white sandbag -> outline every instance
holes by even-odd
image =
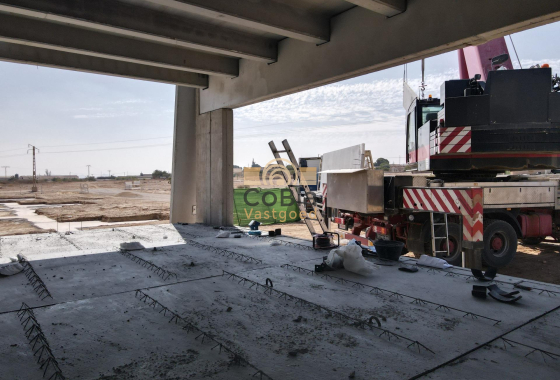
[[[329,253],[325,262],[329,267],[334,268],[343,268],[343,261],[342,257],[336,254],[336,249],[332,249]]]
[[[375,265],[365,260],[362,254],[362,248],[358,245],[353,244],[351,245],[343,246],[338,248],[334,250],[337,255],[343,259],[343,264],[345,269],[354,273],[364,276],[368,276],[372,275],[374,271],[378,269]]]
[[[10,276],[19,273],[24,269],[22,265],[19,263],[9,263],[11,264],[0,265],[0,275],[5,276]]]
[[[220,231],[216,236],[216,238],[229,238],[230,234],[230,232],[228,231]]]
[[[10,258],[0,257],[0,265],[9,264],[12,262]]]
[[[453,266],[443,259],[431,256],[425,255],[421,255],[420,259],[417,262],[418,265],[420,265],[432,267],[442,269],[449,268],[453,267]]]

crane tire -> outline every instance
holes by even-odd
[[[506,266],[512,261],[517,251],[518,238],[514,228],[507,222],[500,220],[484,220],[484,229],[483,240],[484,248],[482,254],[483,262],[488,266],[497,268]]]

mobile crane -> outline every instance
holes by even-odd
[[[329,172],[326,214],[329,220],[348,230],[346,238],[354,238],[366,244],[381,239],[404,241],[407,250],[417,255],[426,254],[442,257],[452,264],[481,270],[483,264],[493,267],[502,267],[511,262],[517,250],[518,238],[527,244],[537,244],[549,236],[560,241],[560,176],[554,174],[560,167],[560,80],[547,65],[514,71],[504,38],[500,38],[482,45],[459,50],[460,79],[447,81],[441,85],[440,98],[422,99],[405,84],[407,172],[400,175],[367,169],[351,171]],[[508,171],[540,170],[551,174],[535,176],[505,175]]]

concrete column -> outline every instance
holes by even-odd
[[[196,171],[196,126],[197,114],[196,89],[182,86],[176,86],[175,117],[173,151],[172,176],[170,219],[172,223],[196,223],[196,216],[194,211],[197,204],[195,175]]]
[[[233,226],[233,111],[229,109],[220,109],[214,111],[198,115],[196,125],[196,146],[197,168],[196,176],[197,194],[197,222],[217,226]]]
[[[199,90],[185,87],[177,86],[176,94],[172,189],[171,194],[171,222],[202,223],[215,226],[231,226],[233,222],[233,111],[229,109],[221,109],[203,114],[198,114],[199,104]]]

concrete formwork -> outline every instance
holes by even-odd
[[[459,267],[444,271],[421,269],[416,274],[398,271],[399,265],[415,265],[414,259],[402,258],[403,263],[380,267],[372,277],[362,277],[343,270],[314,275],[314,265],[320,263],[325,252],[311,250],[310,243],[281,237],[284,244],[272,247],[267,240],[258,238],[216,239],[214,229],[197,225],[160,225],[80,232],[68,235],[51,234],[40,240],[17,241],[22,237],[5,237],[0,240],[2,257],[26,252],[33,267],[53,296],[41,301],[23,274],[0,279],[0,331],[3,337],[0,347],[0,364],[3,376],[12,379],[40,379],[41,375],[16,313],[23,301],[32,308],[66,379],[249,378],[259,371],[274,379],[341,379],[355,373],[355,379],[452,378],[471,378],[474,372],[480,379],[519,378],[555,379],[560,368],[558,362],[533,348],[560,355],[558,320],[560,316],[560,287],[551,284],[525,283],[535,288],[548,290],[521,291],[523,297],[516,305],[502,304],[490,298],[483,300],[471,297],[472,284],[480,284]],[[158,275],[153,269],[116,250],[122,241],[139,241],[147,248],[131,254],[175,275],[167,278]],[[509,292],[520,279],[498,275],[500,286]],[[249,362],[237,367],[225,349],[229,348]],[[381,327],[361,323],[374,315],[380,319]],[[505,347],[502,337],[517,343]],[[272,281],[273,287],[264,286],[267,279]],[[100,239],[107,248],[100,248]]]

